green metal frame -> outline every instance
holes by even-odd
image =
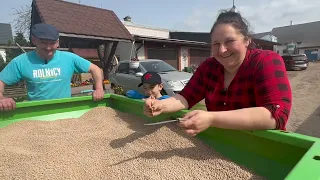
[[[275,130],[257,131],[243,131],[229,130],[214,128],[210,128],[196,136],[209,145],[217,151],[231,160],[252,170],[258,174],[272,180],[280,179],[297,180],[305,179],[312,180],[320,180],[320,139],[295,133]],[[13,111],[1,112],[0,117],[0,129],[13,123],[24,120],[54,120],[64,118],[79,117],[86,112],[95,107],[102,106],[107,106],[118,110],[124,112],[135,114],[141,117],[147,121],[159,121],[182,116],[189,111],[185,110],[174,113],[166,114],[151,118],[144,116],[142,110],[144,104],[142,100],[134,100],[123,96],[112,94],[106,94],[104,100],[98,101],[93,101],[91,96],[76,97],[63,99],[25,102],[17,103],[17,109]]]

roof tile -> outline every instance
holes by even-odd
[[[46,23],[52,24],[58,28],[60,32],[80,35],[97,36],[97,37],[114,38],[128,40],[132,40],[132,36],[115,14],[114,12],[109,10],[93,7],[83,5],[64,1],[58,0],[34,0],[36,6],[42,19]]]

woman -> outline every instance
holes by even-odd
[[[292,100],[291,89],[283,60],[278,54],[272,51],[256,49],[250,48],[250,36],[247,25],[239,13],[228,11],[220,14],[212,28],[211,33],[211,48],[213,57],[206,59],[199,67],[183,90],[178,94],[164,100],[147,99],[145,102],[144,113],[149,116],[156,116],[163,113],[175,112],[184,109],[189,109],[204,98],[206,105],[208,111],[195,110],[188,113],[183,117],[187,120],[179,123],[181,127],[185,128],[187,133],[194,136],[209,127],[213,127],[229,129],[248,130],[280,129],[284,131],[291,110]]]

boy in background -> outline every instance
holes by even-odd
[[[156,99],[160,100],[165,99],[171,97],[167,95],[162,95],[161,92],[163,88],[163,84],[161,78],[159,74],[155,72],[147,72],[142,76],[141,81],[141,83],[137,86],[140,87],[142,86],[144,90],[144,95],[143,95],[138,92],[134,90],[130,90],[126,93],[127,97],[134,99],[143,99],[143,100],[150,97],[150,96]]]

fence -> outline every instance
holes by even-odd
[[[13,98],[16,97],[23,97],[27,95],[27,91],[26,86],[24,81],[22,82],[20,82],[14,85],[8,86],[5,87],[4,92],[4,96],[7,97]]]

